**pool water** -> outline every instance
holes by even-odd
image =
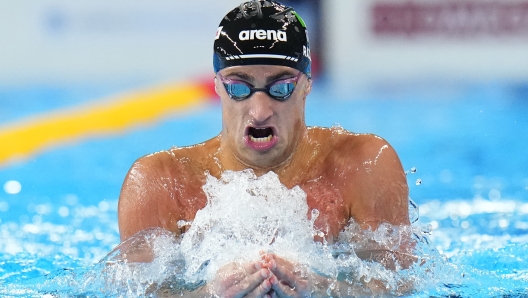
[[[497,83],[453,88],[401,89],[384,87],[375,92],[342,98],[329,95],[324,85],[316,85],[307,105],[307,124],[326,126],[340,125],[353,132],[378,134],[388,140],[399,154],[407,174],[411,198],[419,205],[420,216],[415,226],[431,231],[427,237],[431,247],[444,257],[450,271],[436,273],[440,281],[411,295],[415,297],[521,297],[528,295],[528,159],[527,153],[528,107],[526,88]],[[106,256],[119,242],[117,222],[117,200],[122,181],[132,162],[142,155],[176,146],[190,145],[214,137],[220,130],[221,118],[219,104],[213,102],[197,110],[193,110],[115,135],[92,137],[54,146],[26,159],[0,168],[0,228],[0,295],[8,297],[44,296],[33,291],[59,275],[72,272],[79,276],[87,272],[97,272],[97,262]],[[69,86],[0,90],[0,124],[93,100],[120,90],[109,86],[73,87]],[[78,295],[80,280],[55,285],[55,290],[66,296]]]

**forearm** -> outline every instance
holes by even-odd
[[[324,276],[314,273],[311,275],[311,282],[312,296],[317,297],[325,297],[329,296],[338,297],[361,296],[384,295],[402,295],[410,293],[414,289],[414,285],[412,281],[408,280],[398,273],[398,271],[408,269],[419,261],[416,256],[409,253],[381,249],[379,250],[366,250],[357,252],[357,256],[366,263],[378,268],[371,272],[357,275],[360,272],[354,273],[353,267],[348,274],[346,269],[340,272],[337,278]],[[376,275],[375,272],[381,272],[381,275]]]
[[[412,265],[418,261],[418,258],[409,252],[400,251],[396,251],[388,249],[371,249],[369,250],[359,250],[355,252],[358,257],[363,260],[370,261],[374,261],[381,264],[386,268],[394,271],[400,269],[409,269]]]
[[[167,282],[166,282],[161,285],[154,285],[150,287],[150,289],[146,291],[146,295],[154,294],[154,297],[159,297],[164,298],[175,297],[196,298],[213,297],[210,290],[208,285],[204,283],[199,285],[189,286],[188,285],[184,286]]]
[[[367,282],[362,279],[352,283],[342,280],[325,277],[315,274],[312,278],[312,284],[310,288],[310,297],[346,297],[357,296],[362,297],[387,295],[395,292],[389,290],[383,282],[372,279]],[[208,297],[220,297],[213,294],[208,285],[204,285],[195,289],[183,288],[166,283],[160,286],[151,286],[150,290],[146,290],[146,294],[154,294],[155,297],[160,297],[164,298],[173,297],[199,298]],[[409,288],[406,289],[399,289],[397,292],[403,293],[408,292]]]
[[[325,277],[315,274],[312,286],[311,297],[343,297],[358,296],[363,297],[387,294],[387,290],[380,281],[372,280],[368,282],[362,280],[352,283],[343,280]]]

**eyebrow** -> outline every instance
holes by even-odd
[[[232,76],[236,76],[240,78],[249,82],[249,81],[253,81],[256,79],[255,77],[242,72],[235,72],[227,74],[226,73],[225,77]],[[271,83],[284,76],[290,75],[292,76],[296,75],[290,72],[285,70],[271,76],[267,78],[267,83]]]

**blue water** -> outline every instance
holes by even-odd
[[[307,123],[311,125],[330,126],[338,124],[351,131],[375,133],[387,139],[397,151],[408,174],[411,198],[420,206],[420,218],[416,225],[431,227],[430,242],[462,276],[459,284],[438,284],[413,296],[419,297],[440,296],[461,297],[528,296],[528,154],[526,154],[528,125],[528,93],[523,85],[497,84],[445,88],[436,86],[418,89],[384,86],[366,94],[352,94],[346,98],[330,96],[323,85],[316,85],[307,103]],[[212,103],[196,111],[191,111],[142,127],[137,127],[122,134],[73,141],[50,148],[24,161],[0,168],[0,187],[8,181],[18,181],[22,188],[18,194],[9,194],[0,188],[0,295],[24,297],[22,289],[41,284],[46,275],[55,276],[67,268],[74,270],[88,270],[119,243],[117,224],[117,200],[122,181],[132,162],[140,156],[175,146],[189,145],[214,137],[220,130],[221,118],[219,104]],[[105,86],[69,87],[38,87],[0,90],[0,125],[34,115],[111,95],[119,88]]]

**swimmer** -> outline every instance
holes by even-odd
[[[222,128],[218,136],[196,145],[154,153],[138,159],[132,166],[125,179],[119,199],[118,218],[121,242],[146,228],[161,227],[178,236],[186,232],[187,226],[179,228],[178,221],[192,221],[198,211],[206,206],[207,200],[202,187],[206,181],[206,173],[219,178],[224,171],[237,171],[252,169],[258,177],[272,170],[287,188],[298,186],[306,192],[308,208],[320,210],[315,226],[324,232],[324,239],[331,243],[352,219],[364,229],[375,229],[381,224],[410,225],[408,213],[408,188],[405,174],[395,150],[383,139],[373,134],[357,134],[335,128],[307,127],[305,123],[305,104],[312,87],[310,48],[305,23],[293,9],[274,1],[249,1],[230,11],[220,22],[214,42],[213,62],[215,74],[215,90],[221,100],[222,114]],[[224,297],[306,297],[311,295],[305,281],[295,274],[292,262],[277,255],[263,253],[262,258],[242,268],[233,264],[223,267],[214,281],[205,286],[204,292]],[[376,252],[365,252],[363,258],[376,258]],[[322,237],[316,237],[314,241],[322,241]],[[377,287],[375,283],[367,286]]]

